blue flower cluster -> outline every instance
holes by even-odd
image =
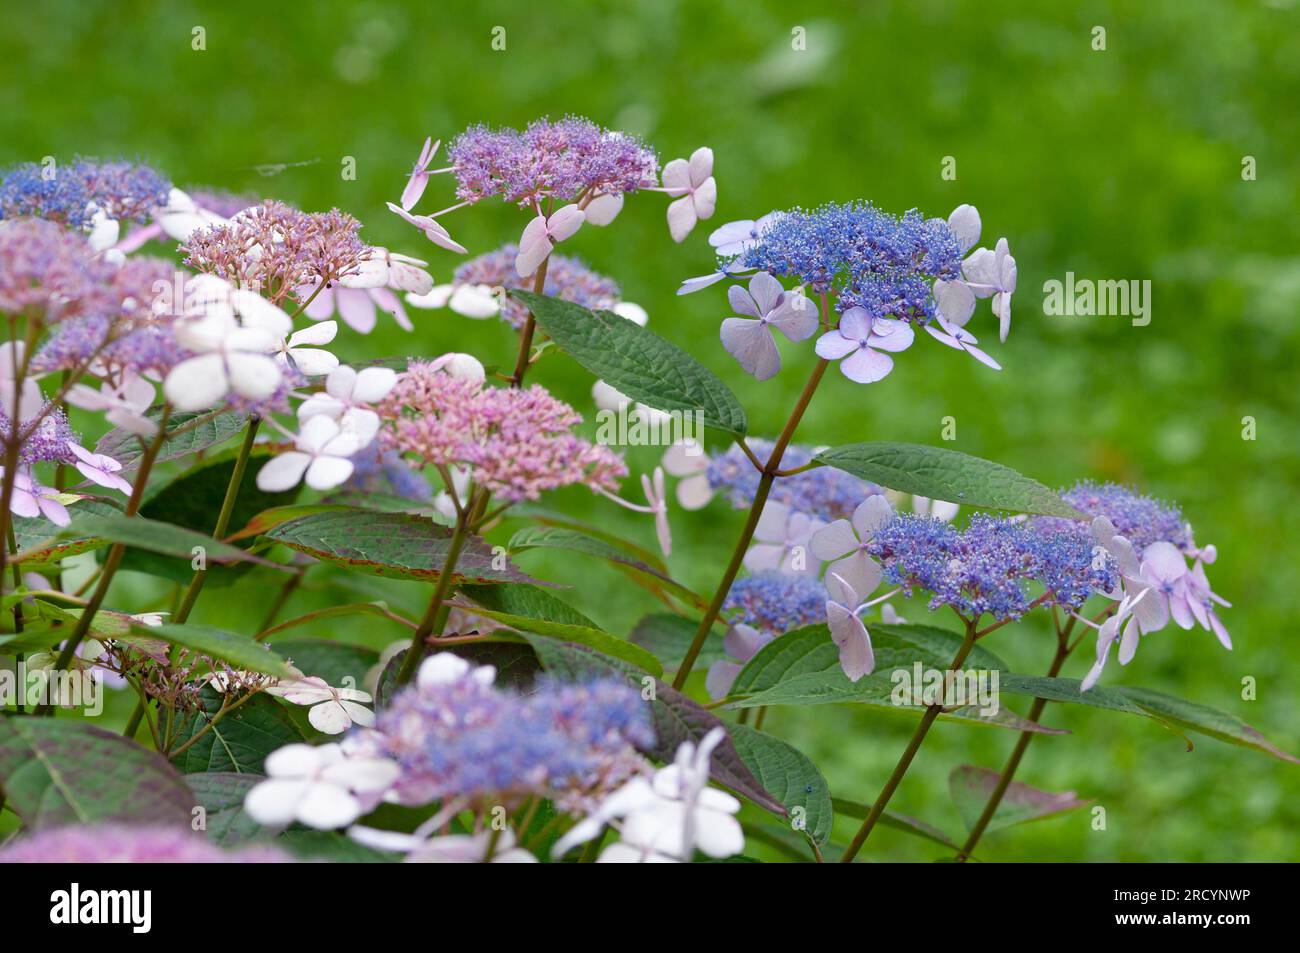
[[[851,516],[853,511],[866,497],[883,493],[883,489],[832,467],[819,467],[802,473],[776,478],[769,495],[770,500],[786,504],[796,511],[803,512],[827,522]],[[760,474],[740,449],[733,445],[726,452],[713,456],[706,474],[711,487],[722,494],[734,508],[749,508],[757,491]],[[811,462],[812,453],[804,448],[789,446],[783,455],[780,469],[793,469]],[[773,443],[752,439],[749,446],[760,459],[767,459],[773,448]]]
[[[1113,483],[1100,484],[1092,481],[1082,481],[1061,493],[1062,498],[1074,508],[1093,517],[1106,516],[1119,534],[1127,538],[1139,553],[1152,543],[1166,541],[1184,549],[1191,545],[1191,536],[1179,507],[1140,494],[1132,488]],[[1063,531],[1078,522],[1068,520],[1044,517],[1034,521],[1043,528]]]
[[[605,772],[655,742],[648,706],[629,683],[610,679],[579,683],[541,681],[533,694],[523,695],[501,691],[469,675],[453,681],[409,688],[397,695],[376,721],[385,753],[398,761],[404,772],[397,785],[404,796],[421,801],[457,796],[470,797],[584,790],[599,782]]]
[[[95,208],[103,210],[110,218],[145,223],[153,209],[166,204],[171,185],[167,179],[148,166],[122,161],[104,162],[79,158],[67,165],[51,166],[35,163],[20,164],[6,171],[0,181],[0,218],[31,216],[58,221],[72,228],[81,228],[88,224]]]
[[[743,623],[776,636],[825,619],[827,592],[822,583],[809,574],[788,574],[773,570],[761,572],[743,577],[734,582],[724,602],[724,611],[729,612],[733,621]]]
[[[1084,523],[1062,532],[1033,523],[982,514],[973,516],[964,531],[934,518],[905,514],[894,517],[872,537],[867,550],[882,562],[887,580],[902,586],[909,596],[915,588],[931,592],[930,609],[950,605],[975,618],[986,613],[999,620],[1020,618],[1027,612],[1041,595],[1041,605],[1057,605],[1075,611],[1095,590],[1110,591],[1118,584],[1118,574],[1109,555],[1098,561]]]
[[[872,318],[896,318],[920,325],[934,317],[936,307],[932,292],[934,280],[961,277],[961,245],[951,228],[942,219],[927,219],[914,209],[899,217],[879,210],[865,200],[842,204],[831,204],[812,210],[796,209],[780,214],[763,232],[759,241],[740,253],[738,264],[780,276],[794,278],[814,293],[836,292],[838,311],[863,306]]]

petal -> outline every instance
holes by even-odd
[[[291,348],[308,345],[324,345],[330,343],[338,335],[338,322],[330,320],[318,323],[296,331],[288,338],[287,345]]]
[[[759,318],[763,316],[763,311],[756,301],[752,293],[739,285],[728,286],[727,294],[729,303],[734,311],[738,314],[754,318]]]
[[[791,512],[790,507],[785,504],[775,501],[770,501],[765,504],[754,532],[754,538],[764,542],[785,542]]]
[[[551,252],[553,245],[547,233],[547,223],[545,218],[540,215],[528,223],[522,234],[515,262],[516,271],[522,277],[528,277],[534,273],[539,265]]]
[[[911,326],[904,322],[896,321],[878,321],[874,323],[873,332],[868,338],[868,346],[878,350],[893,352],[901,352],[911,346],[914,340],[914,332]],[[884,326],[886,333],[882,333],[882,326]]]
[[[800,294],[796,300],[806,303],[788,308],[780,315],[770,318],[769,323],[778,329],[791,341],[802,341],[812,336],[818,330],[820,323],[815,309],[807,305],[807,299]]]
[[[891,372],[893,367],[893,360],[887,355],[868,348],[859,348],[839,365],[845,377],[858,383],[873,383],[881,380]]]
[[[608,226],[622,210],[624,203],[624,197],[621,193],[613,195],[600,195],[588,202],[585,209],[586,223],[595,226]]]
[[[838,648],[841,668],[850,680],[855,683],[874,669],[874,655],[869,635],[860,618],[837,603],[827,602],[826,607],[831,638]]]
[[[948,218],[948,225],[959,241],[959,254],[965,254],[978,240],[982,225],[978,210],[973,206],[966,203],[957,207]]]
[[[331,352],[315,348],[294,348],[287,351],[286,364],[290,359],[294,367],[303,375],[309,377],[324,376],[339,366],[339,359]]]
[[[697,214],[695,206],[689,195],[671,202],[667,210],[667,219],[671,238],[678,243],[683,242],[693,229],[697,221]]]
[[[357,373],[352,393],[354,399],[362,403],[374,404],[385,398],[397,383],[397,373],[390,368],[368,367]]]
[[[720,659],[711,665],[706,676],[706,689],[711,699],[719,699],[726,696],[743,666],[739,663],[724,659]]]
[[[164,393],[168,401],[178,410],[188,412],[197,411],[213,406],[225,396],[230,387],[224,362],[220,354],[212,353],[188,359],[176,365],[168,374],[164,382]]]
[[[311,488],[321,491],[332,489],[346,482],[354,470],[354,465],[351,460],[337,456],[320,456],[311,463],[306,472],[306,482]]]
[[[872,323],[866,310],[861,307],[853,307],[844,312],[841,316],[839,324],[839,329],[842,336],[855,342],[868,336],[871,332]]]
[[[817,559],[824,561],[838,559],[857,549],[859,542],[849,521],[845,519],[837,519],[811,535],[810,550]]]
[[[663,186],[669,195],[675,197],[684,195],[691,187],[689,162],[683,159],[673,159],[664,166],[661,178]]]
[[[744,566],[752,572],[759,572],[778,569],[785,554],[784,548],[780,546],[767,544],[755,544],[746,553],[743,560]]]
[[[375,302],[365,290],[338,288],[336,292],[339,314],[346,324],[358,333],[367,334],[373,329],[376,323]]]
[[[877,562],[860,549],[832,563],[827,572],[833,572],[849,585],[861,600],[876,589],[882,578],[884,572]]]
[[[709,467],[709,460],[702,446],[696,441],[680,441],[667,448],[660,463],[667,473],[676,477],[685,477],[706,472]]]
[[[318,784],[311,785],[306,795],[298,804],[296,814],[298,820],[307,825],[324,831],[346,826],[356,820],[362,814],[362,806],[356,797],[343,788],[332,784]]]
[[[780,370],[780,357],[771,333],[766,326],[759,321],[739,318],[727,318],[721,325],[721,341],[725,349],[736,359],[743,369],[760,381],[769,379]]]
[[[270,357],[258,354],[236,353],[228,356],[226,366],[229,376],[231,389],[241,396],[253,401],[265,400],[274,394],[282,380],[282,375],[276,362]]]
[[[316,729],[326,734],[341,734],[351,727],[351,720],[347,712],[338,701],[330,700],[315,705],[308,711],[308,720]]]
[[[685,510],[697,510],[706,506],[714,494],[706,474],[701,473],[683,480],[677,485],[676,494],[679,503]]]
[[[890,519],[895,515],[893,508],[887,497],[882,494],[873,494],[856,507],[852,516],[853,526],[861,540],[865,541],[872,537]]]
[[[556,211],[547,221],[546,229],[551,239],[555,242],[564,241],[577,232],[585,220],[585,213],[575,204],[569,204]]]
[[[691,184],[697,188],[701,187],[712,174],[714,159],[713,151],[707,147],[700,147],[693,152],[689,161],[689,179]]]
[[[839,330],[827,332],[820,336],[815,345],[815,353],[820,357],[827,360],[840,360],[860,348],[856,340],[845,337]]]
[[[271,779],[259,783],[250,789],[244,799],[244,811],[259,824],[272,827],[287,826],[296,819],[298,806],[310,788],[310,783],[302,780],[281,780]]]
[[[974,313],[976,302],[975,292],[963,281],[935,281],[934,292],[939,312],[949,322],[960,327],[966,324]]]
[[[716,181],[711,175],[698,186],[691,197],[695,214],[699,220],[706,220],[712,217],[716,209],[717,195]]]

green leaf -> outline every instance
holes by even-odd
[[[232,448],[202,462],[151,494],[141,508],[141,516],[206,534],[211,532],[217,513],[221,510],[237,460],[238,448]],[[292,503],[302,490],[300,486],[279,493],[267,493],[256,486],[256,475],[270,458],[271,448],[267,446],[253,447],[252,455],[242,479],[231,515],[230,527],[241,526],[255,515],[267,509]],[[121,569],[143,572],[184,584],[189,583],[194,571],[188,549],[177,559],[150,552],[134,550],[126,553]],[[228,586],[239,580],[248,566],[210,568],[206,581],[208,587]],[[249,545],[245,543],[233,548],[242,552]]]
[[[63,559],[101,548],[110,542],[104,537],[88,533],[79,536],[50,538],[52,524],[43,517],[15,517],[13,523],[17,546],[26,568],[38,571],[41,565],[57,563]],[[96,499],[85,499],[69,505],[69,513],[75,524],[81,515],[95,515],[111,517],[121,516],[121,509],[105,501]]]
[[[194,798],[177,773],[162,757],[120,736],[80,721],[16,716],[0,719],[0,787],[29,830],[81,823],[122,822],[189,825]]]
[[[1047,487],[1004,466],[953,450],[914,444],[891,442],[869,442],[832,448],[818,453],[814,460],[891,489],[969,506],[1079,519],[1086,518]]]
[[[181,458],[224,442],[243,430],[247,422],[247,414],[231,411],[209,411],[201,413],[175,413],[169,418],[167,431],[172,432],[191,424],[185,432],[165,440],[154,462],[164,462]],[[104,435],[96,445],[96,452],[110,456],[122,464],[123,471],[137,468],[144,452],[140,439],[131,432],[117,428]],[[148,414],[156,420],[159,416],[157,411]]]
[[[768,691],[786,679],[809,673],[834,673],[840,671],[838,651],[831,640],[826,624],[818,623],[785,634],[764,646],[742,669],[732,686],[731,695],[738,696]],[[873,624],[870,630],[876,661],[876,673],[886,673],[921,662],[927,668],[946,669],[962,644],[962,636],[955,632],[930,626],[909,624],[895,625]],[[977,643],[968,656],[965,668],[1005,671],[1008,666],[999,658]]]
[[[603,654],[619,659],[656,676],[662,675],[662,667],[655,657],[637,645],[598,629],[583,625],[573,625],[491,610],[471,605],[459,605],[462,611],[492,619],[512,629],[583,645]]]
[[[428,581],[438,579],[450,545],[452,533],[426,518],[404,513],[382,513],[357,509],[343,509],[312,514],[275,526],[264,538],[338,566],[388,578]],[[457,583],[476,583],[535,582],[507,561],[501,569],[494,568],[502,562],[480,538],[470,538],[460,554],[454,574]]]
[[[695,636],[699,623],[689,618],[669,613],[655,613],[646,616],[637,622],[629,637],[631,641],[653,653],[663,664],[666,669],[675,669],[679,666]],[[706,667],[725,657],[721,638],[707,638],[695,663],[702,667]]]
[[[120,514],[94,514],[88,513],[74,519],[71,524],[31,550],[19,553],[20,560],[25,561],[35,552],[47,553],[51,545],[63,541],[75,541],[95,538],[162,555],[183,558],[188,569],[194,548],[199,547],[205,550],[207,561],[216,563],[247,561],[267,565],[265,561],[238,548],[193,530],[139,516],[130,517]],[[185,576],[187,581],[193,573],[190,569]]]
[[[261,775],[267,755],[285,745],[304,742],[304,736],[283,707],[269,696],[260,693],[220,719],[199,740],[172,761],[185,774],[205,774],[214,772]],[[178,748],[205,727],[222,705],[222,696],[210,687],[204,687],[199,695],[204,711],[182,715],[176,725],[174,747]]]
[[[1073,810],[1092,802],[1078,798],[1073,791],[1055,794],[1040,790],[1012,780],[987,827],[987,832],[1017,824],[1044,818]],[[952,799],[968,830],[973,829],[999,782],[1000,776],[998,771],[970,765],[960,765],[949,774],[949,788]]]
[[[538,505],[526,503],[514,506],[508,516],[530,519],[543,526],[572,530],[603,541],[627,553],[637,559],[663,572],[667,572],[667,566],[660,554],[633,541],[571,517],[545,508]]]
[[[574,303],[513,289],[509,292],[530,308],[540,328],[583,367],[634,400],[667,412],[700,413],[705,424],[738,437],[747,433],[747,418],[739,401],[720,379],[685,351],[652,332],[608,311],[593,312]]]
[[[1230,743],[1254,749],[1292,763],[1300,763],[1300,759],[1276,747],[1254,728],[1230,713],[1208,706],[1184,700],[1155,690],[1137,687],[1123,687],[1118,691],[1149,714],[1178,726]]]
[[[378,851],[360,844],[340,832],[302,829],[291,829],[281,834],[274,843],[302,860],[338,863],[392,863],[400,860],[400,855]]]
[[[700,602],[700,597],[662,571],[638,559],[632,557],[618,548],[604,541],[570,529],[529,527],[517,531],[506,546],[513,553],[535,548],[557,549],[592,556],[631,570],[651,576],[670,587],[691,597],[692,601]]]
[[[461,586],[459,593],[482,607],[500,612],[559,623],[598,629],[598,624],[549,592],[536,586],[520,584],[507,584],[496,586]]]
[[[264,779],[261,775],[220,772],[186,774],[183,778],[205,813],[205,833],[208,840],[223,847],[236,845],[250,840],[259,835],[263,828],[243,810],[244,799],[250,789]]]
[[[698,743],[713,727],[727,727],[718,717],[662,681],[656,680],[651,707],[657,742],[647,754],[661,761],[671,762],[680,744],[685,741]],[[599,677],[625,677],[638,689],[644,689],[643,674],[619,661],[600,654],[584,646],[539,638],[529,640],[546,670],[555,676],[573,681],[581,681]],[[766,791],[740,756],[729,734],[715,750],[711,765],[711,778],[767,810],[784,816],[785,806]]]
[[[156,639],[187,648],[228,663],[237,668],[283,678],[293,676],[292,670],[281,657],[266,646],[248,637],[209,626],[193,624],[164,623],[156,626],[136,624],[132,629],[137,635]]]
[[[786,742],[745,725],[732,724],[729,729],[738,754],[766,791],[782,802],[795,826],[819,845],[824,844],[830,835],[835,820],[829,789],[822,774],[811,760]]]
[[[361,688],[368,672],[379,661],[379,652],[369,647],[321,639],[296,639],[292,640],[276,640],[271,644],[275,651],[305,675],[321,677],[332,687],[346,687]]]

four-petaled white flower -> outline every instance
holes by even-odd
[[[292,744],[273,751],[265,760],[266,779],[249,790],[244,801],[244,809],[253,820],[262,825],[280,827],[299,822],[324,831],[347,826],[374,808],[402,772],[397,764],[386,759],[348,753],[337,742],[322,745]]]
[[[69,497],[53,488],[46,487],[36,482],[27,474],[20,472],[14,474],[13,489],[10,504],[10,511],[16,515],[31,518],[43,516],[59,526],[66,526],[71,522],[71,518],[63,502],[64,499],[72,500],[76,497]],[[0,466],[0,477],[4,476],[4,468]]]
[[[963,264],[963,276],[976,298],[992,297],[992,311],[999,319],[999,338],[1004,342],[1008,336],[1011,318],[1011,297],[1017,286],[1017,269],[1015,259],[1010,255],[1007,240],[1001,237],[993,250],[982,248],[976,250]]]
[[[297,412],[300,423],[317,416],[323,416],[338,421],[342,430],[356,434],[360,438],[369,434],[369,438],[359,445],[358,450],[368,444],[378,430],[379,420],[377,413],[367,406],[379,403],[397,383],[397,373],[389,368],[375,367],[364,368],[359,372],[347,365],[342,365],[328,374],[324,391],[313,394],[300,404]]]
[[[467,254],[467,249],[452,239],[445,227],[438,222],[433,217],[425,215],[413,215],[399,205],[389,202],[386,206],[405,221],[422,231],[427,238],[436,245],[459,254]]]
[[[548,217],[540,213],[526,225],[521,237],[515,263],[516,272],[523,278],[531,276],[552,251],[555,244],[565,240],[577,232],[585,220],[585,212],[575,204],[569,204],[559,209]]]
[[[292,331],[292,321],[282,310],[250,290],[233,288],[227,282],[209,275],[201,275],[189,280],[191,303],[186,315],[175,323],[176,342],[198,355],[177,364],[168,374],[164,383],[164,393],[176,410],[195,411],[210,407],[231,392],[252,401],[262,401],[272,396],[283,381],[279,366],[271,355]]]
[[[329,343],[337,336],[338,323],[330,319],[295,331],[277,340],[274,358],[282,369],[295,369],[306,377],[322,376],[339,367],[339,360],[333,353],[311,345],[324,345]]]
[[[711,218],[716,208],[717,188],[712,172],[714,155],[710,148],[702,147],[694,151],[689,159],[675,159],[666,164],[662,173],[663,191],[675,199],[668,207],[667,216],[671,237],[678,243],[683,242],[699,221]]]
[[[123,466],[111,457],[93,452],[75,443],[67,443],[68,448],[76,459],[75,467],[85,477],[98,485],[119,491],[129,495],[132,491],[132,485],[118,475]]]
[[[316,676],[308,676],[278,683],[267,688],[266,692],[298,705],[309,706],[308,720],[318,730],[327,734],[340,734],[348,730],[355,723],[367,727],[373,725],[375,718],[374,712],[358,703],[372,701],[372,696],[366,692],[350,688],[336,688],[329,686],[325,680]]]
[[[257,487],[267,492],[278,492],[290,489],[305,478],[307,485],[317,490],[327,490],[339,486],[350,477],[354,469],[353,456],[374,439],[375,428],[364,431],[344,430],[339,421],[323,414],[310,417],[303,423],[295,442],[295,449],[278,455],[263,465],[257,476]]]
[[[679,746],[674,763],[656,771],[652,778],[636,777],[605,798],[597,809],[577,824],[553,846],[552,857],[561,857],[571,848],[595,838],[607,824],[619,820],[620,840],[605,848],[597,862],[689,862],[697,849],[715,859],[731,856],[744,850],[744,832],[734,816],[741,803],[725,792],[708,787],[710,761],[714,750],[727,737],[724,727],[712,728],[697,745],[688,741]]]
[[[914,333],[910,325],[901,320],[886,318],[871,318],[865,308],[855,306],[845,311],[841,316],[838,328],[825,333],[818,338],[815,349],[819,357],[828,360],[841,360],[840,369],[844,376],[858,383],[871,383],[880,381],[892,371],[893,361],[887,352],[901,352],[913,343]]]
[[[1134,598],[1124,594],[1113,615],[1100,625],[1075,613],[1073,617],[1098,631],[1095,663],[1081,682],[1080,691],[1089,691],[1098,681],[1109,655],[1110,648],[1122,631],[1118,656],[1121,664],[1126,665],[1134,656],[1140,635],[1138,620],[1134,614],[1135,608],[1148,600],[1152,593],[1151,589],[1141,589]]]
[[[802,293],[786,291],[779,281],[767,272],[759,272],[750,280],[747,291],[738,285],[728,288],[728,300],[735,311],[748,317],[729,317],[722,322],[720,335],[723,346],[736,359],[743,369],[760,381],[769,379],[779,371],[781,362],[775,342],[773,329],[778,330],[792,341],[803,341],[817,331],[818,321],[815,309]]]
[[[769,501],[765,505],[752,537],[759,542],[749,548],[744,558],[744,566],[752,572],[775,570],[788,574],[817,574],[822,561],[810,545],[811,538],[826,526],[823,521],[776,501]]]
[[[857,593],[865,595],[875,590],[882,579],[882,567],[865,551],[871,538],[895,513],[885,496],[877,494],[869,497],[857,506],[850,520],[838,519],[818,530],[811,538],[811,552],[820,560],[830,562],[827,572],[838,574]]]

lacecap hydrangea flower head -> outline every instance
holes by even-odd
[[[1010,297],[1015,287],[1015,263],[1002,239],[994,251],[982,248],[962,259],[978,238],[981,222],[973,206],[960,206],[948,219],[926,218],[914,209],[900,216],[885,212],[866,201],[773,213],[756,221],[730,223],[715,231],[710,239],[720,258],[715,274],[688,280],[681,291],[691,292],[728,278],[748,281],[728,288],[729,303],[740,316],[723,321],[721,343],[749,373],[762,380],[775,376],[781,364],[774,337],[776,330],[794,342],[811,338],[819,329],[818,308],[808,297],[825,296],[836,316],[822,315],[816,352],[822,359],[839,362],[842,373],[854,382],[869,383],[883,379],[894,368],[892,355],[910,348],[919,327],[945,345],[966,352],[991,368],[1000,369],[999,363],[977,346],[979,340],[966,329],[978,298],[991,296],[1003,341],[1010,326]]]
[[[474,482],[504,501],[535,500],[544,492],[574,483],[611,491],[628,471],[620,458],[610,450],[577,437],[572,431],[582,417],[539,385],[523,388],[494,388],[477,378],[453,375],[435,363],[413,363],[377,408],[383,423],[378,438],[383,449],[397,452],[418,466],[470,468]]]

